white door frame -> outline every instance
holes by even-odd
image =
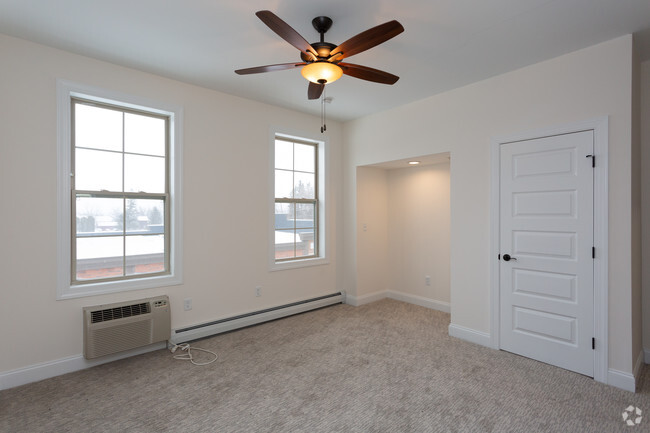
[[[594,380],[607,384],[608,368],[608,116],[584,121],[516,134],[492,138],[491,143],[490,215],[490,285],[491,295],[490,340],[492,348],[500,350],[500,329],[499,290],[500,280],[498,255],[500,251],[499,241],[500,237],[500,145],[513,142],[584,131],[593,130],[595,163],[594,174],[594,244],[596,251],[594,262],[594,335],[596,343],[594,352]]]

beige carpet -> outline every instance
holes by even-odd
[[[505,432],[617,432],[650,431],[650,368],[643,368],[640,391],[635,394],[600,384],[589,378],[508,353],[496,351],[449,337],[447,331],[450,315],[391,300],[386,300],[360,307],[338,305],[195,342],[196,346],[219,352],[218,361],[203,368],[172,359],[170,352],[163,350],[0,392],[0,431],[7,432]],[[640,425],[628,428],[621,417],[625,408],[633,404],[644,411]]]

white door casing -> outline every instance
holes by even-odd
[[[579,132],[510,143],[501,145],[500,205],[500,312],[501,348],[505,350],[593,377],[594,359],[592,341],[594,337],[593,270],[592,248],[593,244],[593,131]]]

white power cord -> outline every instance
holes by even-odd
[[[193,364],[198,366],[202,366],[210,364],[217,360],[218,356],[217,354],[209,350],[199,348],[190,346],[189,343],[184,343],[176,345],[172,343],[172,347],[170,348],[170,352],[173,353],[180,349],[182,351],[187,352],[182,354],[176,355],[172,358],[179,360],[189,360]],[[196,362],[192,353],[192,351],[199,351],[208,353],[213,355],[215,357],[209,361],[205,362]]]

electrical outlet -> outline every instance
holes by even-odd
[[[430,286],[431,284],[431,278],[428,274],[426,277],[425,275],[425,284],[426,286]]]
[[[261,295],[262,287],[260,286],[256,286],[255,289],[255,296],[257,297],[261,297],[262,293]]]
[[[188,311],[192,310],[192,300],[191,298],[188,298],[184,299],[184,310],[187,311]]]

